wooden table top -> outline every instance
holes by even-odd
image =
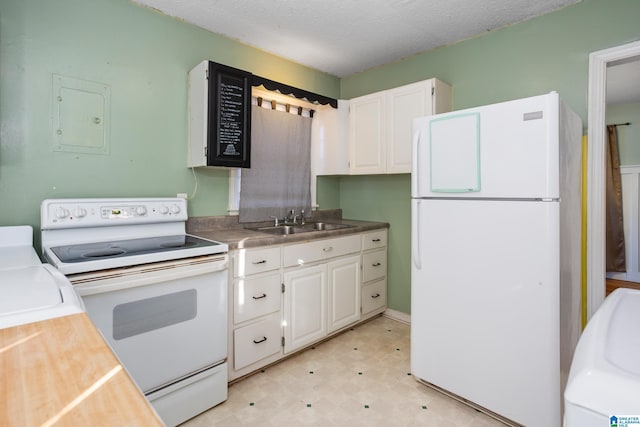
[[[83,426],[97,425],[120,426],[160,426],[164,425],[144,396],[126,372],[108,345],[85,313],[80,313],[0,330],[0,426]]]

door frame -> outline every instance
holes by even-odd
[[[605,297],[605,279],[606,271],[605,248],[605,195],[606,191],[605,170],[605,128],[607,67],[608,63],[629,58],[640,55],[640,41],[630,43],[609,48],[591,53],[589,57],[588,102],[588,168],[587,233],[587,317],[591,317],[602,303]]]

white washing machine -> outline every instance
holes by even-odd
[[[640,426],[640,291],[629,289],[618,289],[608,296],[589,322],[580,339],[575,352],[567,385],[564,396],[565,402],[564,427],[599,427],[613,425]]]
[[[33,229],[29,226],[14,226],[10,227],[0,227],[0,295],[0,329],[81,312],[85,311],[83,304],[67,278],[50,265],[42,263],[32,246],[33,236]]]

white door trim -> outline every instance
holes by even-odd
[[[604,299],[605,295],[605,194],[606,190],[605,175],[605,123],[606,101],[606,72],[608,63],[640,55],[640,41],[634,42],[594,52],[589,55],[588,108],[588,190],[587,213],[587,309],[588,319],[593,315]]]

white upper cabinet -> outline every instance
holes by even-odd
[[[451,87],[438,79],[431,79],[355,98],[350,100],[350,118],[349,122],[350,138],[349,174],[357,174],[411,173],[412,118],[451,111]]]
[[[311,152],[311,172],[314,176],[321,175],[345,175],[349,173],[349,131],[348,127],[349,119],[349,100],[338,100],[338,108],[336,109],[328,105],[317,107],[312,121]]]
[[[328,108],[318,108],[312,124],[312,138],[311,171],[313,176],[324,175],[411,173],[412,164],[411,160],[412,124],[413,118],[451,111],[451,86],[437,79],[434,78],[427,80],[351,99],[338,101],[338,109]],[[315,185],[314,178],[311,185]]]
[[[386,105],[387,97],[385,92],[379,92],[350,100],[350,145],[349,168],[351,174],[380,174],[386,172],[386,149],[387,109]]]

